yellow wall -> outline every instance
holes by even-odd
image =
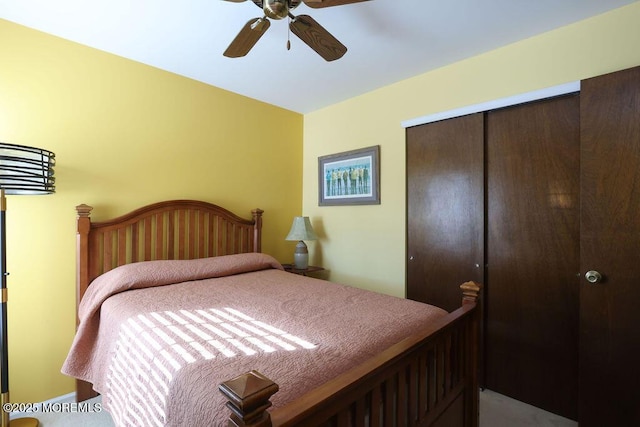
[[[311,263],[321,264],[330,270],[330,279],[399,296],[405,295],[405,132],[401,125],[402,121],[425,115],[532,91],[626,68],[640,64],[640,1],[623,8],[444,67],[306,115],[304,122],[304,181],[303,210],[321,234],[322,239],[310,245]],[[317,157],[372,145],[381,145],[381,206],[319,207],[317,201]]]
[[[640,64],[640,25],[640,2],[410,79],[304,116],[299,115],[0,20],[0,141],[48,148],[57,154],[57,194],[39,197],[8,197],[9,320],[11,401],[36,402],[73,391],[72,381],[58,373],[74,332],[75,204],[94,204],[96,220],[126,212],[142,204],[174,198],[194,198],[215,202],[247,216],[254,206],[265,210],[265,250],[284,262],[289,261],[293,245],[283,241],[293,215],[308,214],[322,239],[309,244],[313,262],[328,267],[332,280],[403,296],[405,273],[405,135],[400,123],[407,119],[564,83]],[[317,156],[373,145],[381,145],[381,206],[317,207]],[[269,123],[282,123],[277,129]]]
[[[7,224],[8,228],[9,312],[10,388],[13,402],[36,402],[72,392],[73,382],[59,372],[71,342],[75,327],[75,205],[82,203],[93,204],[96,220],[120,214],[147,203],[176,198],[200,199],[219,204],[249,219],[251,208],[264,208],[264,251],[288,263],[294,244],[284,241],[293,216],[301,214],[303,116],[181,77],[0,20],[0,141],[49,149],[57,155],[57,193],[49,196],[8,196]]]

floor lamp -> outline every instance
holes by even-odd
[[[13,144],[0,143],[0,263],[1,293],[0,316],[1,349],[0,353],[0,379],[2,410],[1,427],[38,427],[38,420],[34,418],[20,418],[9,421],[9,413],[5,411],[5,403],[10,403],[9,396],[7,323],[7,293],[6,280],[8,273],[6,267],[6,195],[19,195],[50,194],[55,192],[55,181],[54,176],[55,154],[46,150]]]

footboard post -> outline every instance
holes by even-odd
[[[479,347],[479,322],[480,316],[478,307],[477,306],[470,321],[469,332],[471,335],[467,344],[467,356],[465,370],[465,376],[467,379],[467,390],[465,394],[465,404],[464,425],[470,427],[477,427],[479,422],[479,380],[478,376],[479,360],[478,345]],[[472,281],[463,283],[460,287],[463,292],[462,305],[477,304],[480,290],[480,285]]]
[[[278,385],[257,371],[253,370],[232,379],[224,382],[219,385],[219,389],[224,396],[229,400],[226,405],[232,412],[228,421],[228,427],[271,427],[272,425],[269,413],[266,410],[272,405],[269,398],[280,389]]]
[[[480,285],[472,281],[463,283],[460,287],[463,292],[462,304],[477,303],[480,289]]]

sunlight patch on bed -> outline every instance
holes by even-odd
[[[232,357],[236,356],[236,353],[231,350],[219,341],[215,340],[208,341],[209,345],[210,344],[224,355],[228,357]]]
[[[196,313],[201,316],[207,319],[216,323],[220,323],[223,321],[222,320],[205,311],[206,310],[196,310]]]
[[[245,320],[254,320],[249,316],[248,316],[241,312],[232,308],[225,308],[225,310],[232,314]]]
[[[172,349],[183,358],[185,362],[190,363],[196,362],[196,358],[193,357],[190,352],[180,345],[176,344],[176,345],[172,346]]]
[[[277,350],[271,346],[268,345],[261,340],[257,338],[253,337],[247,337],[248,342],[249,341],[265,352],[269,353],[274,352]]]
[[[238,320],[238,319],[230,314],[218,309],[210,309],[211,311],[224,319],[228,321],[235,322],[239,321]]]
[[[245,338],[251,335],[247,333],[231,324],[226,323],[222,323],[221,326],[226,329],[230,331],[234,334],[239,337]]]
[[[198,353],[202,355],[205,360],[210,360],[215,358],[216,357],[203,346],[198,342],[193,342],[189,344],[198,352]]]
[[[275,336],[271,335],[266,335],[265,338],[279,346],[285,350],[289,351],[293,351],[297,348],[293,346],[285,341],[282,340]]]
[[[115,353],[110,366],[107,386],[110,390],[110,403],[119,415],[118,423],[151,426],[163,426],[166,422],[165,408],[169,385],[179,370],[198,361],[231,358],[284,351],[313,350],[317,345],[270,324],[254,318],[236,309],[226,307],[205,309],[153,312],[127,319],[121,326]],[[148,408],[144,413],[140,413],[141,408]],[[130,404],[139,401],[139,406]]]
[[[233,336],[212,325],[208,324],[207,324],[202,325],[210,331],[214,333],[220,338],[225,339],[229,339]]]
[[[249,356],[257,354],[257,351],[256,351],[249,347],[243,344],[240,340],[234,339],[230,339],[229,342],[230,343],[243,352],[245,355],[249,355]]]

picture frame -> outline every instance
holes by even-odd
[[[319,206],[354,205],[371,205],[380,204],[380,145],[369,147],[318,157],[318,170]]]

